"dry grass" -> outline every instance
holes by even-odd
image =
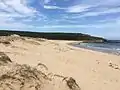
[[[39,71],[35,68],[31,67],[27,65],[21,65],[17,64],[12,67],[15,67],[10,70],[11,71],[6,71],[6,73],[0,76],[0,88],[5,89],[3,88],[8,88],[11,90],[16,90],[16,87],[19,87],[19,90],[25,90],[27,88],[31,88],[31,86],[34,87],[34,90],[41,90],[43,87],[45,82],[50,80],[45,74],[40,71]],[[17,82],[17,86],[16,84]],[[9,87],[10,85],[10,88]]]
[[[4,65],[12,62],[11,60],[5,53],[1,52],[0,53],[0,65]]]
[[[44,68],[46,69],[44,70],[48,70],[47,66],[45,64],[39,63],[38,63],[37,67],[40,66]]]
[[[0,41],[0,43],[7,45],[12,44],[8,41]]]
[[[28,65],[24,64],[22,65],[14,63],[10,60],[10,59],[5,53],[1,52],[0,53],[0,72],[1,70],[0,75],[0,90],[47,90],[43,88],[45,88],[49,86],[50,86],[50,89],[46,89],[49,90],[58,90],[59,87],[59,90],[64,90],[60,88],[63,88],[64,80],[66,83],[64,89],[65,90],[81,90],[79,86],[77,84],[75,80],[71,77],[70,78],[59,75],[53,74],[53,77],[55,78],[51,78],[50,75],[45,74],[45,73],[40,70],[37,69],[37,67],[32,67]],[[41,63],[38,63],[38,66],[42,66],[43,67],[47,70],[48,70],[47,66]],[[55,80],[57,80],[56,76],[57,77],[58,77],[60,81],[61,80],[62,83],[55,82]],[[58,87],[57,89],[55,88]],[[10,63],[12,64],[9,64]]]
[[[26,42],[30,44],[37,45],[41,45],[39,42],[31,39],[32,40],[29,39],[24,42]]]
[[[75,79],[74,80],[71,76],[68,80],[66,79],[67,86],[72,90],[81,90],[81,89],[76,82]]]

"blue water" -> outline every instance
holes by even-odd
[[[116,40],[118,41],[114,40],[110,40],[110,41],[102,43],[80,43],[73,45],[81,48],[84,48],[93,50],[102,52],[109,53],[113,54],[120,55],[120,41]]]

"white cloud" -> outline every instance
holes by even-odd
[[[105,10],[99,11],[94,12],[96,11],[92,12],[88,12],[82,15],[78,16],[79,17],[84,17],[93,16],[97,16],[107,14],[116,13],[120,12],[120,8],[114,8]]]
[[[119,9],[120,1],[120,0],[105,0],[107,1],[101,0],[93,0],[87,1],[89,0],[83,0],[80,5],[78,2],[78,5],[72,6],[67,8],[66,11],[66,12],[71,13],[78,13],[83,12],[84,13],[85,12],[85,14],[83,15],[79,15],[79,17],[80,17],[95,16],[107,14],[113,13],[120,12],[120,7]],[[88,11],[86,12],[84,11]],[[93,11],[90,11],[91,10]]]
[[[54,6],[44,5],[44,8],[47,9],[65,9],[57,6]]]
[[[17,12],[21,14],[28,14],[26,15],[32,14],[36,12],[37,11],[32,8],[27,6],[25,2],[22,2],[22,0],[4,0],[4,3],[7,5],[5,6],[12,9],[12,10]]]
[[[104,15],[109,15],[113,14],[118,13],[120,12],[120,7],[114,8],[107,8],[95,7],[99,10],[96,11],[92,10],[94,11],[89,11],[85,12],[82,14],[76,13],[78,14],[73,15],[75,14],[69,16],[65,16],[67,15],[63,16],[63,18],[68,19],[80,19],[86,17],[96,17],[97,19],[97,16]],[[83,9],[83,11],[84,11],[84,10]],[[82,11],[81,10],[81,12],[82,12]]]
[[[0,28],[8,28],[12,29],[17,28],[17,29],[22,28],[28,28],[32,26],[26,24],[21,21],[23,20],[14,20],[17,18],[27,18],[27,16],[30,20],[29,16],[30,18],[31,16],[31,20],[33,16],[34,18],[36,14],[38,14],[36,10],[33,8],[27,5],[27,0],[0,0]],[[41,17],[43,15],[39,13],[41,15],[37,15]]]
[[[3,18],[7,21],[11,22],[9,21],[12,19],[19,18],[30,17],[34,17],[37,12],[34,8],[29,7],[27,4],[27,0],[22,1],[24,0],[0,0],[0,19]],[[16,21],[19,22],[21,21]],[[0,22],[2,22],[1,20]],[[2,26],[1,24],[0,26]]]
[[[44,9],[61,9],[68,13],[77,13],[85,11],[86,11],[92,6],[86,5],[78,5],[67,7],[65,8],[53,5],[44,5]]]
[[[11,18],[20,17],[25,17],[23,15],[16,13],[12,13],[0,12],[0,18],[6,18],[13,17]]]
[[[31,25],[29,25],[18,22],[12,22],[12,23],[7,21],[4,19],[2,20],[1,18],[0,24],[0,28],[3,29],[10,29],[14,30],[12,29],[17,30],[15,29],[19,30],[24,29],[22,30],[28,29],[32,29],[34,27]]]
[[[49,29],[54,28],[79,28],[92,27],[96,27],[93,25],[45,25],[37,28],[51,28]]]
[[[92,6],[86,5],[77,5],[69,7],[68,7],[66,11],[66,12],[73,13],[77,13],[85,11],[86,11]]]
[[[78,5],[72,6],[65,8],[53,5],[44,5],[44,9],[60,9],[68,13],[78,13],[86,11],[92,6],[89,5]]]
[[[23,29],[32,28],[32,26],[30,25],[25,24],[21,22],[17,21],[14,20],[13,17],[10,16],[18,17],[18,15],[12,14],[14,15],[10,14],[11,15],[8,14],[0,13],[0,29],[13,29],[11,30],[15,29],[19,29],[17,30]]]
[[[5,3],[0,0],[0,9],[10,12],[14,12],[14,10],[10,8],[6,5],[5,4]]]

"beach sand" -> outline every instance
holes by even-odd
[[[49,71],[50,72],[54,73],[54,74],[63,76],[72,77],[76,80],[77,84],[80,86],[81,90],[120,90],[120,56],[104,53],[75,47],[68,45],[68,43],[74,42],[78,42],[76,41],[69,41],[57,40],[35,39],[29,38],[25,37],[27,38],[21,39],[11,40],[10,43],[12,44],[5,44],[1,43],[0,46],[0,52],[4,52],[12,61],[17,63],[20,64],[27,64],[34,67],[40,63],[46,65]]]

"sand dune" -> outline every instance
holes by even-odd
[[[16,36],[9,36],[7,37],[1,37],[0,40],[0,52],[4,52],[10,59],[13,62],[6,65],[7,64],[0,66],[0,73],[2,71],[1,70],[6,71],[8,72],[10,76],[14,76],[10,73],[16,73],[17,69],[19,72],[22,68],[24,74],[25,74],[24,70],[28,71],[29,68],[32,71],[36,70],[35,74],[36,73],[40,79],[42,79],[43,84],[38,80],[36,80],[36,78],[33,74],[34,79],[30,77],[30,82],[32,82],[34,87],[28,88],[31,84],[26,81],[25,82],[24,90],[28,89],[29,90],[38,90],[40,89],[35,89],[35,85],[37,85],[36,83],[40,84],[42,88],[42,90],[79,90],[81,87],[81,90],[120,90],[120,56],[113,55],[84,49],[77,48],[77,47],[70,46],[66,43],[76,42],[74,41],[50,40],[33,38]],[[13,81],[13,85],[16,86],[13,90],[20,90],[20,84],[19,80],[16,84],[16,79],[14,80]],[[0,84],[2,83],[2,87],[6,88],[6,84],[3,84],[4,82],[3,81],[5,80],[1,80]],[[16,75],[18,75],[17,79],[22,79],[20,78],[24,79],[24,77],[21,77],[19,73]],[[37,73],[41,72],[40,71],[45,74],[41,76],[43,74],[38,75]],[[2,75],[6,75],[6,73],[2,73],[4,74],[0,74],[0,78]],[[9,77],[8,81],[4,81],[6,82],[11,81]],[[28,72],[27,76],[32,74]],[[47,75],[46,79],[45,77],[44,79],[44,75]],[[71,82],[75,82],[72,85]],[[10,90],[7,87],[6,90]],[[0,90],[3,90],[3,88],[1,89],[0,87]],[[5,76],[3,77],[7,77],[9,76]],[[51,79],[52,81],[48,80]],[[71,78],[68,77],[73,77]],[[75,79],[76,81],[73,80]]]

